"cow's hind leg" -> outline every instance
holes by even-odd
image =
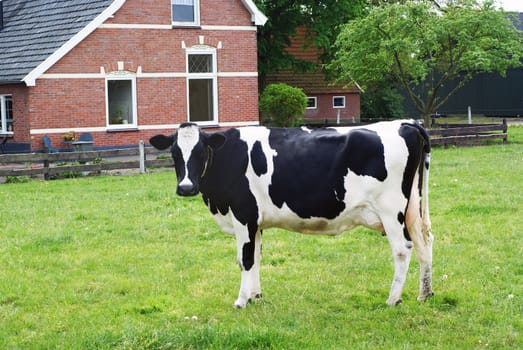
[[[239,263],[241,270],[241,285],[237,300],[235,301],[234,306],[238,308],[244,308],[250,300],[261,297],[261,293],[260,274],[259,274],[261,258],[261,246],[262,232],[257,227],[257,225],[249,225],[245,226],[237,227],[236,231],[238,263]]]
[[[389,305],[396,305],[402,302],[402,292],[410,262],[413,243],[408,239],[408,233],[405,232],[404,226],[405,225],[397,221],[391,219],[382,221],[392,250],[394,265],[394,276],[387,303]]]
[[[417,257],[420,265],[420,285],[418,301],[423,301],[432,296],[433,295],[432,286],[432,250],[433,236],[429,228],[423,228],[419,219],[409,231],[412,232],[412,238]]]

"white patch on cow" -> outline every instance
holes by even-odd
[[[224,215],[220,213],[213,215],[213,217],[218,226],[226,233],[233,235],[235,235],[235,231],[234,222],[233,220],[235,220],[234,216],[232,212],[229,207],[228,213]]]
[[[199,129],[196,125],[192,125],[178,129],[178,135],[177,144],[181,151],[184,162],[185,168],[185,176],[179,183],[180,186],[192,186],[192,183],[188,176],[188,163],[193,149],[199,140]]]
[[[277,156],[277,152],[269,146],[269,138],[270,130],[266,128],[254,127],[240,128],[240,138],[248,145],[248,151],[249,163],[246,174],[249,184],[249,188],[257,200],[258,206],[258,225],[262,222],[265,216],[263,212],[266,208],[270,206],[274,207],[268,193],[269,186],[271,185],[272,179],[272,175],[274,171],[274,165],[273,158]],[[256,141],[259,141],[266,159],[267,165],[267,172],[259,177],[254,171],[250,157],[253,146]]]

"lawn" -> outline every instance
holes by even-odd
[[[0,196],[3,208],[0,234],[0,348],[4,349],[522,349],[523,342],[523,126],[509,128],[509,145],[497,143],[479,147],[434,149],[432,157],[430,199],[434,236],[434,298],[422,304],[416,301],[418,289],[418,265],[413,257],[401,306],[389,307],[385,304],[393,274],[392,259],[387,241],[377,233],[366,229],[357,229],[339,236],[306,236],[275,229],[265,232],[262,268],[263,299],[240,311],[231,307],[239,289],[240,275],[236,260],[234,238],[221,232],[199,198],[180,198],[175,195],[175,176],[173,172],[126,176],[106,176],[0,185]]]

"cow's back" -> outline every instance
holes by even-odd
[[[383,230],[379,210],[379,201],[391,201],[407,203],[408,195],[401,195],[411,184],[419,157],[409,156],[409,152],[416,151],[419,141],[415,128],[403,127],[404,122],[376,124],[362,127],[317,129],[252,127],[228,130],[226,134],[227,140],[223,147],[214,152],[212,162],[202,183],[202,192],[205,200],[215,217],[234,213],[234,217],[243,224],[254,221],[263,228],[274,226],[307,233],[337,233],[361,225]],[[412,171],[405,171],[407,163],[411,165]]]

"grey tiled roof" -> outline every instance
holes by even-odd
[[[68,0],[60,1],[38,0],[3,0],[4,27],[0,31],[0,83],[14,83],[19,82],[29,73],[106,9],[115,0]]]

